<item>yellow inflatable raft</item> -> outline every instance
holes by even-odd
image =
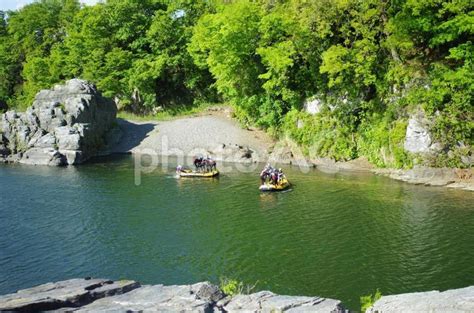
[[[289,181],[285,178],[284,178],[277,184],[276,185],[268,182],[264,184],[259,187],[260,191],[282,191],[288,189],[291,185]]]
[[[190,170],[183,170],[177,173],[181,177],[201,177],[208,178],[215,177],[219,175],[219,171],[218,170],[214,170],[209,172],[198,172]]]

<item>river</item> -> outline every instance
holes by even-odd
[[[304,173],[297,167],[283,168],[294,185],[292,191],[264,195],[258,191],[258,169],[223,173],[219,179],[175,179],[171,166],[141,175],[141,185],[135,185],[134,159],[131,155],[97,159],[91,163],[75,167],[59,168],[38,166],[0,165],[0,295],[45,282],[90,276],[114,279],[129,278],[148,284],[181,284],[209,280],[218,284],[220,277],[233,278],[251,285],[256,284],[255,290],[268,289],[279,294],[302,295],[317,295],[339,299],[350,308],[359,309],[359,296],[374,292],[378,288],[385,294],[465,287],[474,283],[474,192],[410,185],[370,174],[326,173],[316,170]]]

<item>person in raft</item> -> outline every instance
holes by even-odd
[[[267,163],[265,167],[263,169],[260,174],[261,183],[263,186],[266,182],[268,178],[269,180],[271,177],[271,173],[272,173],[274,169],[273,168],[270,164],[271,163]]]
[[[279,168],[277,174],[277,179],[278,183],[281,183],[282,179],[286,178],[285,177],[285,176],[281,168]]]
[[[261,183],[262,185],[266,183],[268,179],[268,181],[275,185],[279,184],[281,181],[285,176],[281,168],[277,169],[274,168],[268,163],[261,172],[260,175]]]
[[[201,156],[196,156],[198,157],[195,157],[193,162],[196,172],[209,172],[217,170],[217,164],[215,160],[214,160],[210,157],[205,158]]]

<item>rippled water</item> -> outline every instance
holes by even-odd
[[[261,194],[258,190],[257,172],[248,173],[230,172],[215,180],[175,179],[171,169],[167,172],[157,171],[144,175],[140,186],[134,186],[133,157],[116,157],[73,168],[30,167],[17,165],[0,166],[0,294],[41,283],[75,277],[95,276],[115,279],[128,278],[147,283],[182,284],[206,280],[218,282],[220,277],[231,277],[278,293],[298,295],[318,295],[340,299],[351,308],[358,309],[360,295],[368,294],[379,288],[384,294],[463,287],[474,284],[474,194],[462,191],[410,185],[367,174],[328,174],[314,170],[305,175],[296,168],[286,168],[288,175],[294,186],[293,191],[276,194]]]

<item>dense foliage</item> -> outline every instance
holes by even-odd
[[[434,139],[442,147],[439,152],[423,161],[436,166],[466,166],[465,157],[472,154],[474,126],[473,92],[474,88],[474,3],[470,0],[313,0],[214,0],[109,0],[93,6],[81,6],[77,0],[40,0],[15,12],[0,12],[0,99],[18,107],[26,107],[38,90],[73,77],[81,77],[95,82],[106,95],[115,98],[123,108],[136,112],[149,112],[156,106],[167,108],[204,102],[226,101],[234,105],[237,117],[244,123],[258,125],[277,135],[287,135],[303,146],[309,155],[345,160],[363,156],[379,166],[405,167],[419,161],[419,157],[405,153],[403,145],[408,119],[411,113],[422,110],[432,122],[431,129]],[[321,113],[310,115],[302,110],[304,101],[310,97],[322,103]]]

